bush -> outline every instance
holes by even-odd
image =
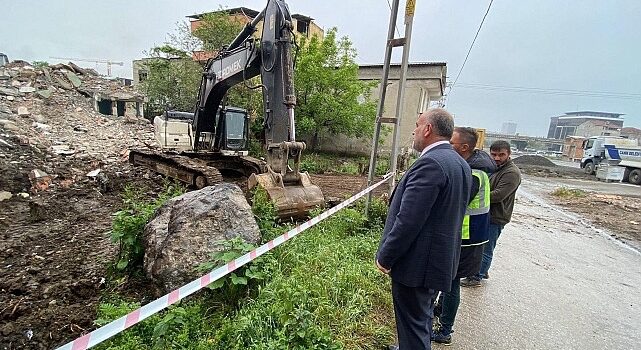
[[[112,242],[119,244],[119,252],[116,264],[115,266],[117,270],[125,270],[132,271],[141,266],[144,255],[144,248],[142,242],[142,238],[144,227],[152,217],[157,209],[168,200],[185,192],[184,187],[174,184],[166,183],[164,189],[156,199],[151,200],[147,199],[143,191],[129,186],[126,187],[123,194],[123,208],[114,214],[114,218],[110,234]]]

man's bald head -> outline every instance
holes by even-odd
[[[453,118],[450,113],[443,109],[439,108],[432,108],[420,114],[417,120],[415,129],[413,133],[414,137],[414,149],[420,152],[426,147],[433,143],[440,141],[449,141],[452,135],[454,128],[454,123]]]

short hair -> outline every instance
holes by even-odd
[[[436,134],[442,137],[451,138],[454,128],[454,123],[452,115],[444,109],[438,108],[434,108],[426,111],[425,113],[428,124],[429,122],[433,127]]]
[[[453,132],[456,132],[461,136],[462,140],[465,144],[467,144],[472,147],[476,147],[476,145],[478,141],[478,135],[476,129],[469,127],[456,127]]]
[[[493,142],[490,147],[490,151],[494,151],[498,152],[502,150],[507,150],[509,154],[510,152],[511,154],[511,147],[510,143],[504,140],[498,140],[494,142]]]

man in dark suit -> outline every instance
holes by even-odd
[[[461,242],[461,227],[471,191],[472,177],[470,166],[453,149],[449,142],[454,128],[453,117],[444,109],[431,109],[419,115],[414,132],[414,148],[422,154],[399,182],[392,196],[384,230],[376,258],[377,267],[383,272],[390,275],[392,280],[392,292],[400,350],[412,350],[429,349],[434,302],[436,291],[449,292],[458,267]]]

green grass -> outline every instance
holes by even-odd
[[[259,262],[249,266],[266,275],[264,279],[252,280],[246,285],[226,284],[215,290],[202,291],[166,311],[151,317],[98,347],[100,349],[366,349],[378,349],[394,341],[394,320],[390,292],[389,279],[378,272],[373,263],[386,212],[386,205],[376,201],[372,207],[370,221],[364,217],[362,204],[343,210],[334,216],[263,256]],[[254,193],[253,207],[265,241],[284,233],[287,227],[276,225],[275,212],[262,191]],[[105,296],[99,309],[97,323],[102,324],[122,316],[139,306],[116,295]],[[236,288],[233,294],[225,288]]]
[[[306,171],[315,174],[335,174],[358,175],[364,175],[368,173],[369,157],[365,156],[346,155],[342,156],[326,153],[315,153],[310,152],[302,154],[301,163],[301,171]],[[389,157],[387,158],[381,158],[377,160],[376,175],[383,175],[388,171],[389,163]]]

